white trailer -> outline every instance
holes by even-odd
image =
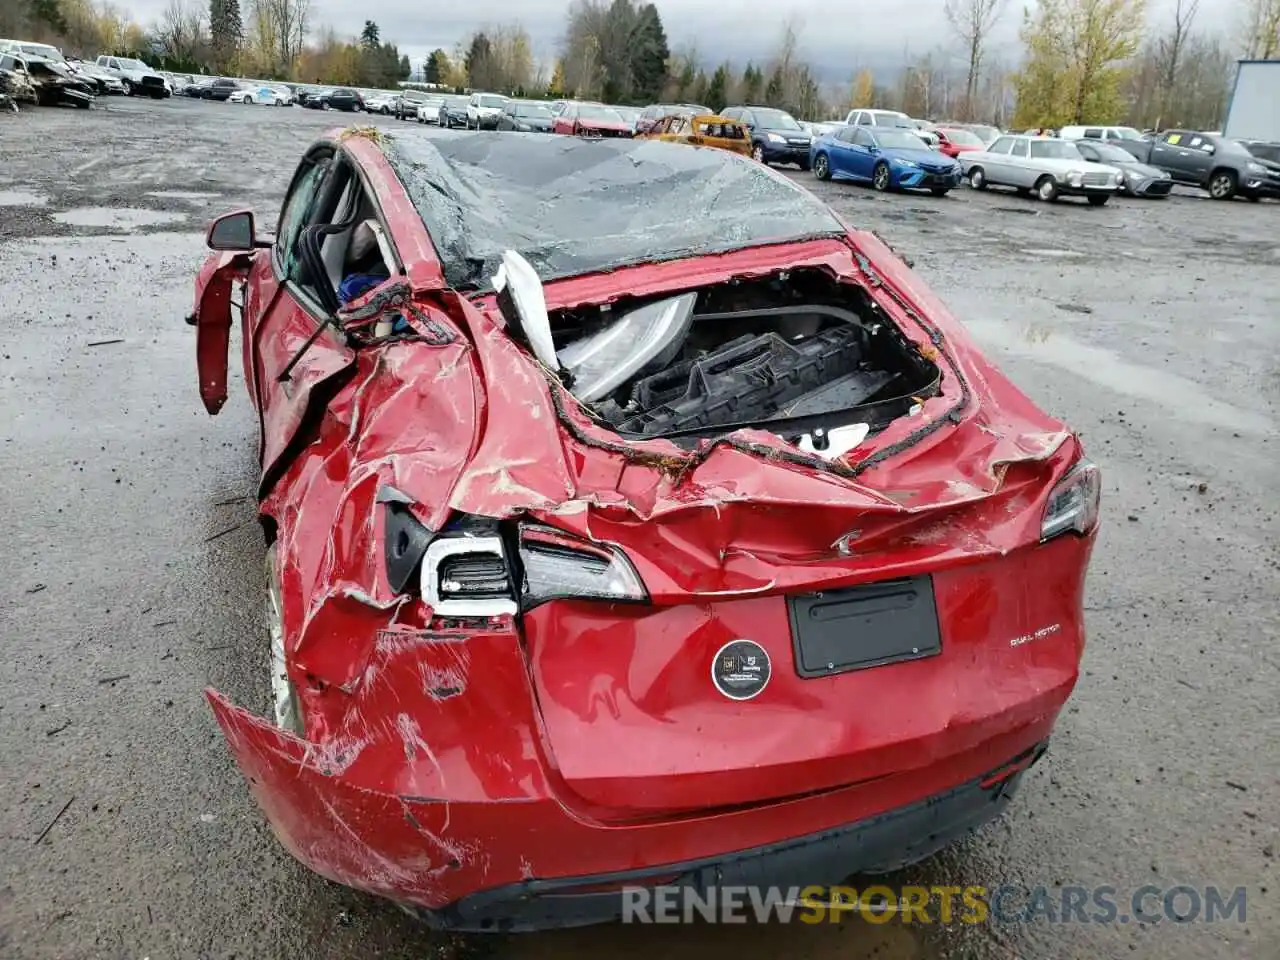
[[[1240,60],[1223,130],[1224,135],[1230,138],[1280,142],[1280,59],[1266,60]]]

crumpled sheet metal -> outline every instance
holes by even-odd
[[[604,824],[548,795],[512,798],[502,802],[471,802],[442,797],[400,795],[389,789],[368,789],[357,785],[326,751],[284,732],[208,690],[207,697],[229,747],[279,840],[304,865],[333,881],[398,901],[428,908],[444,907],[471,892],[529,880],[590,875],[651,866],[655,850],[668,862],[700,859],[777,840],[779,817],[817,831],[878,814],[931,793],[939,783],[966,783],[1047,737],[1054,717],[1051,713],[1014,732],[997,735],[967,751],[946,753],[927,765],[907,767],[880,779],[789,801],[699,817]]]
[[[357,352],[357,371],[327,407],[315,441],[302,448],[260,509],[277,520],[277,549],[282,572],[285,635],[299,668],[332,683],[345,683],[352,668],[351,653],[340,637],[368,634],[371,615],[377,623],[394,623],[404,597],[393,592],[387,580],[384,550],[384,510],[376,498],[382,485],[413,493],[412,510],[429,529],[440,529],[447,519],[449,498],[467,452],[474,447],[482,403],[465,339],[438,346],[409,342],[376,346]]]
[[[478,310],[467,303],[467,320],[491,395],[490,432],[508,422],[518,424],[517,436],[490,436],[464,473],[451,501],[456,509],[487,516],[507,516],[530,511],[573,525],[573,517],[623,509],[639,523],[693,511],[717,514],[741,501],[756,509],[774,506],[859,515],[904,514],[977,502],[996,493],[1010,464],[1050,461],[1048,469],[1060,473],[1079,451],[1064,425],[1042,413],[979,355],[960,325],[932,298],[928,321],[946,341],[944,355],[929,330],[914,321],[886,288],[905,299],[920,295],[908,272],[895,270],[891,252],[863,233],[857,241],[876,244],[874,292],[886,313],[928,355],[936,357],[944,373],[940,394],[926,400],[917,416],[903,417],[846,459],[853,466],[884,448],[904,443],[938,418],[949,422],[849,480],[814,459],[812,467],[785,462],[775,454],[795,452],[777,436],[763,429],[742,431],[689,452],[663,440],[625,443],[592,422],[562,387],[550,385],[543,371],[508,338],[494,309]],[[713,282],[761,268],[767,251],[753,250],[709,259],[689,282]],[[846,243],[811,242],[808,264],[826,267],[854,283],[866,278]],[[575,301],[574,280],[555,292],[557,301]],[[558,419],[569,431],[551,429]],[[584,278],[583,284],[597,285],[599,278]],[[959,373],[970,386],[966,394]]]

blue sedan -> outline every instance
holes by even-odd
[[[810,152],[811,167],[819,179],[843,179],[871,183],[877,190],[926,189],[940,197],[959,184],[962,176],[961,166],[955,161],[930,147],[912,132],[895,128],[873,129],[863,126],[844,126],[823,135],[813,142]]]

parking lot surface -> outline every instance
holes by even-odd
[[[916,268],[1035,402],[1076,426],[1104,475],[1104,521],[1086,596],[1090,641],[1080,682],[1047,758],[1030,773],[1008,816],[956,848],[890,879],[897,883],[1115,887],[1121,906],[1142,885],[1248,888],[1244,922],[880,923],[857,917],[815,927],[611,927],[474,941],[437,936],[390,905],[329,883],[299,867],[274,841],[229,757],[201,694],[208,684],[265,713],[269,702],[265,632],[258,617],[262,542],[253,511],[256,431],[240,384],[216,420],[198,404],[192,330],[184,324],[208,218],[229,208],[252,206],[269,229],[302,148],[345,115],[177,100],[154,103],[115,99],[88,113],[48,109],[0,119],[0,299],[6,328],[0,368],[0,510],[8,523],[0,564],[0,765],[0,957],[420,958],[425,956],[838,958],[1275,957],[1280,954],[1280,904],[1274,851],[1280,842],[1280,434],[1280,203],[1219,203],[1182,189],[1167,201],[1041,204],[1006,193],[959,189],[946,197],[888,195],[791,172],[853,224],[875,230]]]

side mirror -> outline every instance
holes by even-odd
[[[206,243],[209,249],[217,251],[250,252],[257,248],[271,246],[273,241],[268,238],[257,238],[253,213],[247,209],[225,214],[214,220],[209,226],[206,237]]]

